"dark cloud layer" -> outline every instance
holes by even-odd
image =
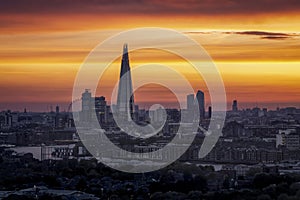
[[[299,36],[299,34],[297,33],[286,33],[272,32],[256,31],[245,31],[241,32],[235,32],[235,34],[247,35],[251,35],[260,36],[261,39],[267,39],[280,40],[287,39]]]
[[[287,39],[292,37],[286,36],[263,36],[260,38],[265,39],[280,40],[282,40]]]
[[[0,0],[0,13],[5,14],[20,14],[24,13],[29,14],[62,14],[79,13],[77,14],[86,13],[86,14],[93,13],[97,13],[101,14],[106,13],[151,14],[213,14],[217,15],[222,14],[250,14],[276,12],[296,11],[300,11],[300,0],[255,0],[251,1],[235,0],[163,0],[165,1],[159,0],[49,0],[45,1],[39,0]]]
[[[292,36],[293,34],[282,33],[274,32],[257,31],[244,31],[242,32],[235,32],[236,34],[249,35],[267,36],[271,36],[269,37],[274,36],[274,37],[277,36],[281,36],[283,37]]]
[[[258,36],[262,39],[266,39],[281,40],[286,39],[299,37],[300,35],[299,33],[287,33],[275,32],[257,31],[245,31],[239,32],[235,31],[227,32],[220,32],[216,31],[212,32],[204,32],[198,31],[200,32],[185,32],[188,34],[206,34],[215,33],[230,34],[247,35],[254,36]]]

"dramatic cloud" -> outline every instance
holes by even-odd
[[[9,107],[21,110],[26,102],[35,102],[27,105],[40,109],[46,108],[50,101],[66,105],[71,101],[72,86],[80,65],[88,54],[98,43],[123,30],[140,27],[162,27],[174,29],[181,31],[196,31],[187,33],[204,47],[218,65],[224,81],[229,99],[238,98],[240,102],[255,102],[263,96],[266,101],[273,100],[284,102],[300,102],[299,81],[300,70],[299,65],[300,35],[299,28],[300,14],[300,0],[254,0],[250,1],[236,0],[43,0],[0,0],[0,97],[0,110]],[[134,54],[130,56],[132,64],[148,63],[155,59],[165,64],[185,70],[191,79],[192,86],[199,87],[205,85],[200,82],[180,61],[168,56],[154,54]],[[111,76],[106,76],[108,81],[101,93],[107,97],[105,88],[113,84],[113,77],[117,77],[117,72],[113,71]],[[164,96],[164,92],[160,91],[160,96],[168,102],[169,98]],[[141,95],[141,101],[146,102],[148,99]],[[246,87],[248,94],[243,93]]]
[[[279,40],[291,38],[299,36],[299,34],[295,33],[283,33],[271,32],[255,31],[246,31],[242,32],[236,32],[236,34],[247,35],[254,35],[259,36],[263,39],[272,39]]]
[[[271,32],[257,31],[245,31],[241,32],[234,32],[238,34],[248,35],[252,35],[267,36],[289,36],[292,34],[282,33]]]
[[[59,14],[82,13],[97,13],[101,14],[106,13],[126,13],[131,14],[133,13],[140,14],[213,14],[217,15],[224,14],[241,14],[258,13],[262,14],[272,12],[300,11],[300,0],[255,0],[251,1],[231,0],[188,0],[184,1],[180,0],[167,0],[163,1],[159,0],[152,0],[148,1],[144,0],[52,0],[47,2],[38,0],[1,0],[0,12],[3,13],[15,14],[26,13],[30,14],[37,13]]]
[[[277,40],[281,40],[286,39],[291,37],[288,36],[263,36],[260,38],[265,39],[272,39],[275,40],[273,39]]]
[[[215,33],[230,34],[247,35],[254,36],[258,36],[262,39],[266,39],[281,40],[286,39],[295,38],[300,36],[300,33],[288,33],[274,32],[256,31],[244,31],[240,32],[236,31],[226,32],[220,32],[216,31],[212,32],[204,32],[200,31],[198,32],[185,32],[188,34],[208,34]]]

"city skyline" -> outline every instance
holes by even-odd
[[[53,2],[46,6],[35,0],[31,0],[32,4],[14,1],[2,2],[0,16],[1,21],[0,48],[0,109],[23,110],[24,106],[36,111],[45,110],[52,104],[68,105],[71,101],[73,83],[80,65],[91,50],[100,42],[114,34],[131,28],[146,27],[156,27],[173,28],[191,37],[202,45],[211,56],[219,70],[224,81],[228,102],[238,98],[242,108],[256,105],[271,108],[290,106],[299,106],[300,98],[299,37],[299,2],[293,0],[291,4],[281,0],[276,0],[271,4],[266,0],[257,2],[219,1],[190,1],[183,3],[172,1],[161,2],[155,1],[133,3],[128,1],[116,3],[108,1],[95,1],[87,5],[84,1],[77,0],[71,3],[67,1],[63,3]],[[131,51],[131,67],[135,68],[138,64],[157,62],[179,68],[185,68],[184,63],[180,59],[158,52],[154,52],[150,51]],[[197,82],[193,74],[188,74],[194,88],[199,88],[202,82]],[[108,83],[99,94],[107,96],[112,84]],[[136,100],[147,103],[148,99],[136,93]],[[162,101],[168,101],[169,96],[162,96]],[[116,64],[115,70],[110,71],[114,76],[118,69]],[[161,96],[166,91],[157,91]],[[209,96],[205,88],[201,89]],[[268,10],[256,9],[262,7]]]
[[[300,199],[300,0],[256,0],[252,1],[230,0],[89,0],[25,0],[0,0],[0,189],[0,199],[94,199],[224,199],[267,200]]]
[[[262,109],[260,110],[266,109],[269,111],[275,111],[279,109],[283,109],[290,108],[300,109],[300,106],[284,105],[286,106],[279,106],[273,105],[275,106],[270,108],[262,105],[258,105],[257,103],[252,103],[248,104],[251,106],[244,106],[237,100],[235,99],[230,102],[227,102],[227,111],[244,111],[250,109]],[[49,112],[56,112],[57,107],[59,108],[60,112],[73,112],[70,110],[68,111],[69,108],[71,108],[71,103],[64,105],[65,104],[52,103],[54,104],[49,104],[45,110],[35,110],[30,107],[28,107],[20,105],[20,109],[15,109],[15,110],[8,108],[0,109],[0,112],[6,111],[17,112],[34,112],[38,113]],[[152,102],[149,102],[149,105],[140,104],[137,101],[134,105],[139,107],[139,109],[150,110],[151,106],[153,105]],[[213,108],[210,104],[210,103],[206,103],[204,107],[205,107],[205,112],[209,114],[209,109]],[[167,109],[175,109],[180,110],[176,103],[175,107],[171,105],[168,107],[165,108]],[[106,99],[106,97],[102,95],[97,95],[93,98],[102,98]],[[182,109],[189,110],[188,105],[188,101],[186,101],[186,106]],[[115,106],[118,104],[110,104],[108,100],[106,105],[111,106]],[[237,109],[233,109],[235,100],[237,104],[238,104]],[[196,98],[196,93],[193,94],[188,94],[187,97],[192,95]],[[90,89],[86,89],[87,92]],[[159,107],[157,108],[154,109],[159,109]],[[84,90],[83,93],[85,93]]]

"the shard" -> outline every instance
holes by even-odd
[[[123,113],[127,115],[132,117],[133,116],[134,108],[134,98],[132,88],[132,82],[130,68],[128,52],[128,45],[124,43],[123,50],[123,54],[121,63],[120,78],[118,87],[117,106],[117,112],[119,113]]]

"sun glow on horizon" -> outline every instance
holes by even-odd
[[[247,106],[254,102],[273,107],[277,104],[282,103],[300,107],[300,20],[299,9],[284,4],[280,10],[275,6],[266,12],[260,12],[253,3],[248,5],[253,9],[253,13],[249,13],[238,7],[228,6],[226,1],[220,1],[220,5],[215,5],[208,2],[191,2],[195,7],[180,3],[151,1],[143,5],[123,5],[130,11],[124,12],[120,6],[110,3],[95,7],[75,5],[67,12],[49,7],[29,12],[24,9],[25,5],[13,7],[19,12],[9,12],[4,10],[0,15],[0,44],[0,96],[0,109],[15,109],[20,110],[21,107],[32,107],[32,110],[39,110],[50,103],[68,105],[71,101],[73,83],[81,64],[92,49],[98,44],[112,35],[128,29],[142,27],[159,27],[175,29],[187,35],[203,46],[215,63],[224,81],[228,102],[236,99]],[[158,63],[173,67],[183,73],[189,80],[195,90],[202,89],[209,96],[204,80],[195,74],[184,60],[180,57],[149,49],[130,52],[129,56],[132,69],[141,64]],[[109,92],[114,82],[118,79],[120,63],[120,59],[115,59],[103,80],[107,81],[98,89],[97,94],[109,97]],[[153,102],[160,97],[162,101],[171,103],[170,98],[164,90],[156,88],[156,95],[153,87],[144,87],[137,96],[138,102],[146,102],[150,101],[142,95],[147,91],[153,93]],[[115,49],[123,51],[121,46]],[[148,75],[157,75],[156,71]],[[195,11],[201,8],[201,13]]]

